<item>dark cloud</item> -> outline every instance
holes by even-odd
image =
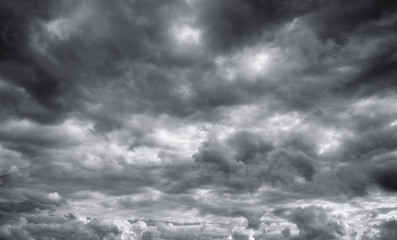
[[[112,210],[117,215],[122,210],[163,219],[181,213],[194,217],[217,219],[244,219],[247,229],[230,227],[227,232],[187,231],[159,225],[138,233],[134,238],[159,239],[229,238],[236,239],[333,239],[349,237],[338,217],[331,216],[326,209],[316,207],[298,208],[302,202],[323,201],[343,205],[344,201],[352,199],[371,206],[367,199],[381,195],[386,213],[394,212],[387,203],[389,195],[397,190],[395,155],[397,110],[395,106],[396,46],[394,29],[397,23],[395,3],[388,1],[272,1],[241,0],[199,1],[192,0],[146,1],[7,1],[0,2],[0,208],[4,225],[0,229],[0,238],[11,239],[50,238],[65,239],[75,233],[75,239],[116,239],[123,231],[98,220],[82,222],[80,214],[96,209],[96,216],[107,215]],[[266,236],[262,228],[265,211],[281,205],[286,206],[287,215],[276,214],[280,222],[277,234]],[[379,224],[383,211],[370,210],[364,227],[378,226],[380,239],[391,239],[393,222]],[[63,212],[71,209],[69,218],[40,215],[47,211]],[[359,222],[360,214],[353,215],[353,221]]]
[[[61,87],[63,79],[48,65],[48,61],[42,61],[36,57],[31,47],[30,37],[32,24],[41,21],[49,21],[53,15],[53,2],[47,1],[41,1],[33,3],[26,1],[15,3],[11,1],[5,1],[1,3],[2,5],[2,11],[1,16],[5,19],[2,22],[2,33],[1,44],[3,49],[0,67],[0,76],[10,85],[4,89],[9,92],[5,98],[3,98],[1,104],[6,106],[2,112],[3,119],[8,118],[13,116],[31,119],[37,121],[47,123],[52,123],[58,121],[64,117],[65,106],[60,102],[59,95],[64,87]]]
[[[389,220],[391,221],[386,221],[380,224],[379,229],[380,227],[379,239],[385,240],[394,239],[397,237],[397,221],[395,220]]]
[[[293,192],[300,193],[298,198],[308,199],[314,196],[321,197],[333,197],[342,195],[350,198],[355,197],[361,197],[369,195],[369,191],[370,187],[373,183],[369,173],[369,167],[356,164],[349,165],[341,166],[331,170],[319,172],[314,176],[312,181],[307,183],[299,184],[292,186]]]
[[[35,212],[41,210],[47,210],[49,207],[51,210],[51,206],[35,201],[31,201],[28,200],[21,202],[15,202],[3,203],[1,207],[1,211],[7,213],[28,213]]]
[[[271,162],[271,165],[268,170],[269,174],[275,176],[275,181],[279,181],[283,182],[294,181],[294,180],[288,179],[294,175],[302,176],[306,181],[311,181],[315,172],[315,168],[312,163],[313,160],[308,156],[303,153],[299,152],[295,153],[289,151],[285,149],[279,149],[271,152],[269,157]],[[283,175],[288,173],[283,171],[289,171],[289,174],[295,172],[292,176],[288,177]],[[283,169],[286,167],[288,169]]]
[[[38,19],[49,19],[51,15],[51,11],[48,11],[51,5],[50,1],[43,0],[36,2],[23,1],[16,3],[12,1],[3,1],[1,4],[1,15],[2,21],[1,27],[2,31],[1,44],[3,50],[1,56],[1,60],[7,60],[15,58],[21,61],[26,60],[24,54],[28,44],[26,41],[28,37],[29,20]]]
[[[299,16],[311,11],[315,13],[312,18],[308,17],[307,23],[321,23],[324,18],[325,26],[335,26],[328,22],[341,12],[345,16],[351,16],[350,11],[357,12],[357,19],[351,22],[362,22],[363,16],[380,15],[367,13],[376,4],[374,12],[381,12],[388,7],[376,3],[364,3],[362,12],[353,10],[353,4],[331,3],[322,4],[314,2],[300,3],[296,2],[250,1],[244,3],[239,1],[214,3],[210,2],[193,3],[193,7],[198,5],[197,14],[187,3],[179,1],[171,1],[166,4],[144,3],[132,3],[120,1],[116,4],[110,4],[100,1],[57,7],[49,5],[31,16],[22,13],[25,9],[34,8],[34,4],[20,4],[15,7],[7,2],[7,8],[13,9],[10,14],[19,20],[21,28],[9,29],[7,35],[13,36],[12,30],[24,32],[23,42],[28,48],[31,35],[36,36],[45,49],[45,57],[29,49],[22,52],[26,63],[10,55],[10,61],[4,62],[2,73],[16,85],[25,89],[28,95],[38,104],[35,111],[25,101],[21,102],[22,96],[14,96],[5,101],[13,104],[15,114],[42,122],[61,120],[69,110],[77,108],[81,111],[93,111],[81,107],[86,102],[104,102],[102,97],[94,96],[98,92],[97,85],[106,90],[130,97],[132,101],[109,101],[101,108],[108,113],[102,116],[95,113],[87,114],[101,125],[113,127],[119,125],[116,115],[126,111],[132,112],[150,109],[174,115],[184,116],[193,114],[199,111],[208,111],[219,106],[239,104],[250,99],[247,95],[258,89],[262,89],[257,94],[263,94],[263,89],[254,84],[247,93],[246,87],[220,83],[215,78],[209,86],[200,79],[192,80],[193,87],[192,92],[200,97],[193,97],[186,102],[175,92],[179,83],[174,76],[164,77],[169,70],[161,68],[173,62],[177,65],[186,64],[193,70],[198,69],[212,72],[212,68],[203,68],[187,59],[179,59],[172,51],[172,40],[169,31],[174,23],[174,16],[184,19],[183,11],[192,12],[199,19],[196,27],[202,27],[204,43],[208,41],[226,48],[245,46],[237,42],[246,42],[244,38],[257,40],[263,31],[276,30],[295,16]],[[285,89],[274,89],[278,94],[278,98],[295,108],[307,109],[317,99],[308,97],[319,91],[305,88],[293,93],[290,88],[296,84]],[[381,58],[388,62],[392,57],[375,57],[373,62],[382,67],[391,65],[375,60]],[[105,79],[119,79],[128,77],[113,88]],[[212,66],[213,55],[204,54],[205,62]],[[45,29],[42,25],[52,23],[58,30]],[[66,20],[52,16],[48,10],[58,13]],[[101,20],[99,13],[106,8],[108,13]],[[192,74],[187,78],[208,77]],[[126,88],[127,82],[133,82],[133,88]],[[28,18],[34,18],[38,22],[28,23]],[[378,72],[379,67],[374,66],[372,72]],[[150,13],[153,17],[149,19],[145,17]],[[77,17],[86,14],[87,19]],[[35,27],[36,33],[29,30]],[[75,22],[69,19],[75,16]],[[303,42],[294,42],[301,46]],[[124,91],[120,91],[119,87],[124,87]],[[135,11],[127,11],[130,7]],[[114,107],[119,110],[113,112]]]
[[[222,142],[214,140],[204,143],[199,152],[194,156],[195,164],[183,169],[182,175],[177,175],[175,188],[178,192],[201,186],[212,185],[216,186],[227,187],[230,191],[243,192],[253,192],[267,182],[276,185],[289,185],[295,182],[297,177],[301,177],[306,181],[311,181],[316,171],[313,162],[314,160],[302,152],[281,148],[271,150],[273,144],[267,143],[265,139],[253,133],[245,132],[239,132],[226,141],[226,145]],[[171,172],[167,173],[168,177],[175,176],[175,172],[181,172],[183,168],[171,169]]]
[[[249,164],[255,161],[260,161],[260,156],[264,154],[269,152],[273,147],[272,142],[268,141],[253,133],[246,131],[241,131],[232,136],[228,141],[231,147],[237,152],[235,157],[237,161],[241,161],[245,164]]]
[[[374,180],[374,182],[387,191],[393,192],[397,192],[397,180],[396,176],[397,170],[396,160],[394,158],[393,160],[374,166],[374,167],[371,171],[371,175]]]
[[[206,39],[211,47],[219,51],[228,51],[237,49],[247,44],[251,44],[257,40],[264,34],[269,34],[282,24],[294,18],[292,17],[303,14],[316,6],[315,1],[308,1],[304,3],[297,1],[259,1],[255,0],[245,1],[236,1],[219,1],[215,2],[211,1],[194,2],[194,6],[198,5],[199,9],[199,25],[203,25]]]
[[[347,235],[347,229],[342,221],[333,219],[325,208],[318,207],[314,206],[303,208],[292,209],[286,212],[282,210],[280,214],[286,214],[285,216],[291,221],[296,224],[299,230],[299,237],[296,239],[338,239],[343,237]]]
[[[344,92],[355,91],[359,92],[362,95],[371,95],[375,92],[395,90],[395,85],[391,79],[396,75],[395,71],[397,63],[397,59],[396,54],[397,46],[392,43],[385,41],[379,48],[383,48],[378,51],[375,56],[371,56],[364,64],[364,68],[361,73],[357,76],[351,81],[346,84],[343,89]]]
[[[369,23],[386,17],[392,15],[395,11],[397,6],[395,4],[388,1],[374,1],[370,0],[368,1],[352,1],[348,2],[338,1],[328,1],[321,7],[319,11],[315,12],[309,16],[309,21],[313,26],[319,36],[325,40],[332,39],[338,42],[344,43],[348,41],[349,37],[358,33]]]
[[[41,213],[46,212],[53,212],[59,207],[66,204],[66,200],[60,196],[56,192],[48,194],[36,192],[32,193],[27,192],[23,194],[18,199],[5,191],[1,188],[2,198],[0,204],[0,221],[2,225],[4,225],[15,220],[16,218],[21,217],[25,217],[29,215]]]
[[[67,4],[60,1],[58,6],[49,2],[38,3],[22,2],[16,4],[6,1],[4,5],[2,40],[4,47],[7,51],[2,55],[4,59],[0,67],[1,76],[9,83],[8,91],[12,91],[2,101],[10,107],[5,108],[4,116],[14,115],[44,123],[53,123],[63,120],[71,110],[83,110],[81,104],[87,101],[99,101],[91,96],[99,90],[94,85],[109,88],[106,79],[122,78],[126,72],[125,68],[121,68],[122,64],[133,66],[142,63],[155,61],[160,65],[177,61],[167,49],[171,43],[167,43],[169,36],[168,29],[172,26],[171,18],[172,10],[176,13],[182,9],[175,5],[178,1],[170,2],[166,5],[151,3],[129,3],[125,1],[120,1],[116,4],[109,4],[103,1]],[[131,88],[127,94],[138,99],[158,95],[144,81],[149,81],[149,85],[153,86],[161,82],[160,77],[155,74],[148,76],[136,77],[135,87],[141,88],[138,92]],[[22,88],[24,93],[16,92],[14,88]],[[166,98],[172,98],[167,92],[162,91]],[[109,13],[100,17],[100,13],[105,10]],[[165,82],[164,87],[169,87],[170,82]],[[125,11],[132,7],[135,11]],[[161,58],[162,62],[158,63],[157,58]],[[136,59],[141,59],[129,64],[128,63]],[[148,53],[158,55],[150,57]],[[62,16],[57,19],[56,13]],[[137,23],[136,19],[140,19],[141,23]],[[147,19],[149,12],[152,17]],[[183,65],[186,59],[182,59]],[[143,92],[144,96],[138,96]],[[80,93],[85,90],[85,94]]]

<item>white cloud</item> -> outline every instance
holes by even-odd
[[[174,35],[176,39],[179,44],[199,44],[200,42],[201,31],[199,29],[191,27],[187,25],[177,25],[172,28],[172,30]]]

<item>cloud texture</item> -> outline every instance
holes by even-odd
[[[19,1],[5,0],[0,3],[0,165],[0,239],[303,239],[396,239],[397,145],[396,44],[397,4],[392,1],[374,0],[355,1],[195,0],[123,0]]]

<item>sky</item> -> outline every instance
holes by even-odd
[[[384,0],[137,0],[1,0],[0,5],[0,240],[78,239],[99,240],[221,239],[238,240],[329,240],[333,239],[382,240],[397,240],[397,2]]]

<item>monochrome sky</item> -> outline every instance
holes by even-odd
[[[364,236],[387,240],[397,238],[397,50],[397,2],[384,0],[341,1],[337,0],[72,0],[2,0],[0,4],[0,239],[68,239],[70,232],[76,232],[75,239],[155,239],[188,239],[188,234],[196,234],[201,239],[219,236],[231,239],[359,239]],[[166,225],[147,226],[137,218],[192,225],[178,227]],[[193,225],[200,222],[200,229],[185,230]]]

